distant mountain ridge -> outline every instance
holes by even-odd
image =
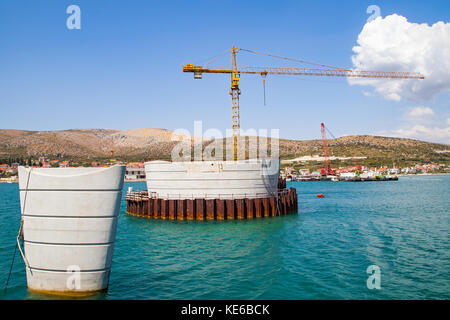
[[[163,129],[148,128],[144,129],[117,130],[113,129],[77,129],[49,131],[0,130],[0,158],[10,155],[17,156],[37,156],[41,155],[50,156],[57,156],[83,158],[109,157],[113,149],[116,156],[154,156],[170,154],[170,150],[177,143],[171,141],[172,131]]]
[[[155,128],[121,130],[111,129],[76,129],[53,131],[28,131],[22,130],[0,129],[0,159],[11,157],[34,157],[41,156],[71,158],[109,158],[113,149],[115,156],[125,160],[144,160],[145,158],[164,159],[169,159],[172,149],[178,142],[171,140],[173,131]],[[330,155],[345,157],[363,157],[378,159],[386,159],[386,161],[426,161],[450,163],[450,145],[432,143],[409,139],[361,135],[351,135],[329,140]],[[304,156],[322,155],[322,140],[294,140],[280,139],[280,158],[287,159]],[[204,145],[210,144],[211,140],[204,141]]]

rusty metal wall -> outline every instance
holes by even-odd
[[[258,198],[230,199],[206,199],[202,198],[192,199],[162,199],[149,197],[146,191],[137,191],[126,195],[127,213],[132,215],[157,219],[184,220],[238,220],[280,216],[298,212],[298,198],[296,188],[291,188],[278,191],[277,196]]]

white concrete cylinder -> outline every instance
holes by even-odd
[[[279,172],[279,159],[249,159],[251,160],[227,161],[201,161],[183,162],[151,161],[145,163],[145,168],[147,185],[149,196],[167,199],[191,199],[195,198],[224,199],[258,198],[272,196],[276,195]]]
[[[74,294],[105,290],[108,286],[115,237],[122,193],[125,166],[114,166],[106,168],[33,168],[19,167],[19,177],[20,199],[23,224],[23,237],[28,289],[50,293],[63,293]]]

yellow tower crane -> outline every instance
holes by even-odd
[[[424,79],[424,76],[419,73],[405,72],[369,71],[347,69],[328,66],[297,59],[283,57],[271,54],[244,49],[233,46],[232,48],[221,55],[231,52],[231,69],[225,69],[223,68],[219,69],[207,68],[210,63],[219,57],[218,56],[209,62],[206,67],[200,66],[196,66],[192,63],[187,63],[183,68],[183,72],[190,72],[194,73],[194,79],[202,79],[202,74],[205,73],[231,74],[231,84],[230,93],[232,100],[232,121],[233,143],[233,159],[238,160],[240,128],[239,105],[239,94],[240,96],[239,82],[241,74],[255,74],[263,76],[263,84],[265,84],[265,77],[269,74],[289,75],[312,76],[352,77],[366,78],[405,79]],[[245,51],[251,53],[263,55],[281,59],[294,61],[319,66],[322,68],[296,68],[274,67],[243,67],[238,69],[236,54],[240,51]]]

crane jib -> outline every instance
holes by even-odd
[[[399,79],[424,79],[425,77],[419,73],[399,72],[372,71],[358,70],[339,70],[296,68],[283,68],[269,67],[265,68],[259,67],[244,67],[237,71],[229,69],[218,69],[204,68],[200,66],[183,66],[183,72],[192,72],[196,74],[209,73],[217,73],[230,74],[234,73],[243,74],[249,74],[266,75],[270,74],[287,75],[319,76],[353,77],[374,78]]]
[[[224,53],[231,52],[231,68],[212,68],[200,66],[196,66],[192,63],[188,63],[182,68],[183,72],[190,72],[194,73],[194,79],[202,79],[203,73],[227,74],[231,74],[231,84],[230,93],[232,97],[232,113],[233,135],[233,146],[234,160],[238,160],[240,122],[239,115],[239,98],[240,92],[238,84],[241,74],[255,74],[264,77],[270,74],[277,75],[319,76],[344,77],[352,77],[374,79],[422,79],[426,78],[420,73],[408,72],[371,71],[365,70],[356,70],[333,67],[297,59],[287,58],[279,56],[246,49],[239,49],[233,46],[232,48]],[[295,68],[273,67],[244,67],[238,68],[236,55],[239,50],[269,56],[276,58],[309,64],[324,67],[322,68]],[[207,66],[218,57],[217,55],[213,60],[208,63]],[[265,88],[265,80],[263,84]]]

